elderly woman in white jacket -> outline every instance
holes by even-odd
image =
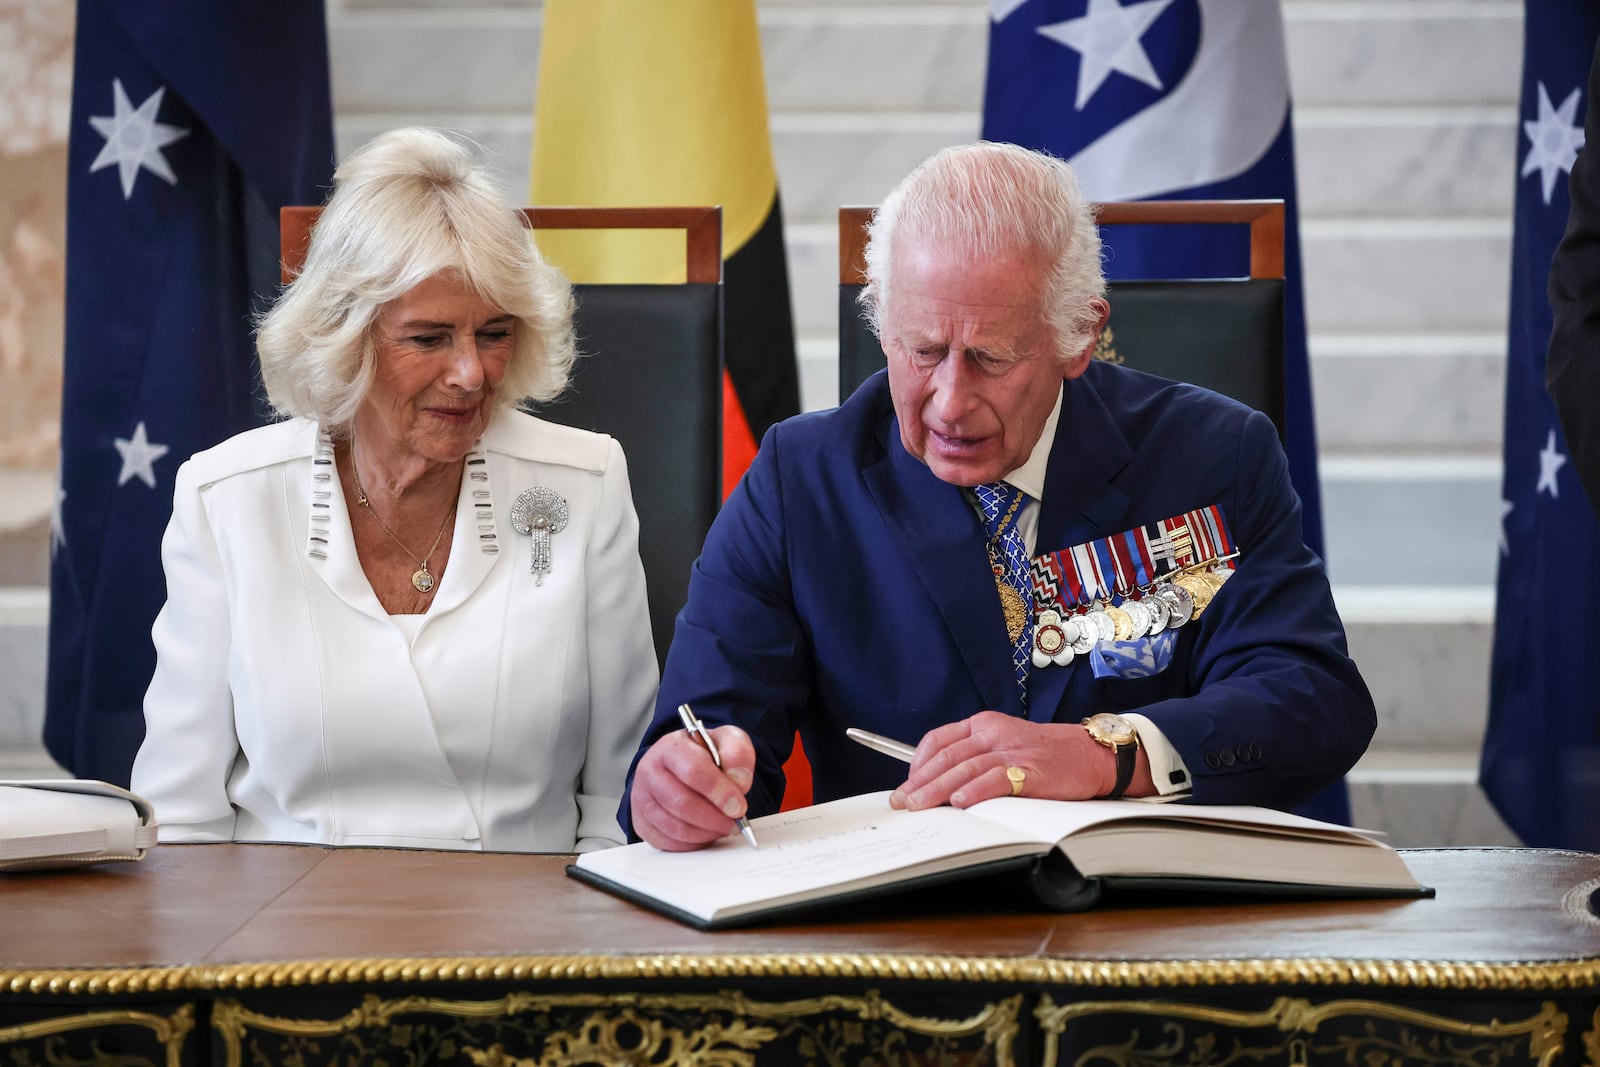
[[[624,454],[611,438],[547,423],[515,410],[520,398],[551,399],[564,389],[574,356],[570,285],[539,254],[516,213],[465,143],[436,131],[410,128],[380,136],[344,162],[313,236],[304,269],[259,324],[258,348],[267,395],[285,421],[236,436],[182,465],[162,552],[169,597],[152,630],[159,662],[145,700],[147,735],[133,768],[132,787],[155,803],[163,841],[274,841],[524,851],[574,851],[622,842],[615,815],[629,761],[648,719],[658,679]]]

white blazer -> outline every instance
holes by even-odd
[[[504,411],[466,459],[448,566],[413,639],[385,613],[359,565],[330,441],[311,421],[295,420],[243,433],[187,461],[176,476],[173,515],[161,546],[169,596],[152,629],[158,665],[144,701],[147,735],[133,766],[132,787],[155,804],[162,841],[250,840],[520,851],[573,851],[623,842],[615,816],[629,764],[650,716],[658,682],[633,505],[622,450],[611,438]],[[514,532],[509,514],[518,493],[537,486],[553,490],[568,502],[570,521],[552,538],[552,568],[541,584],[530,571],[530,537]]]

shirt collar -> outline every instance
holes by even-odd
[[[1050,454],[1052,449],[1063,401],[1063,390],[1058,386],[1056,400],[1044,424],[1031,454],[1023,464],[1005,476],[1005,481],[1021,489],[1034,501],[1042,500]]]

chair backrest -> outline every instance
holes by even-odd
[[[1095,355],[1161,376],[1200,385],[1240,400],[1271,417],[1282,437],[1285,429],[1283,300],[1284,254],[1284,209],[1282,201],[1151,201],[1096,204],[1099,225],[1228,224],[1249,225],[1250,276],[1241,278],[1118,280],[1109,283],[1111,315]],[[839,314],[840,322],[839,393],[841,402],[866,378],[886,365],[884,354],[862,315],[857,299],[864,284],[866,228],[874,209],[868,207],[840,208]]]
[[[625,450],[640,528],[640,554],[646,574],[651,621],[658,662],[664,661],[677,614],[685,601],[690,570],[720,504],[722,379],[721,209],[717,207],[649,207],[603,208],[541,207],[523,209],[524,219],[532,229],[677,229],[685,232],[687,282],[680,284],[580,284],[575,286],[579,358],[569,390],[552,403],[529,409],[544,419],[613,435]],[[284,207],[280,215],[283,278],[286,282],[302,266],[319,207]]]

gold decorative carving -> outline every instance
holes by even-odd
[[[1061,1040],[1074,1021],[1096,1016],[1148,1016],[1159,1022],[1150,1037],[1135,1029],[1125,1042],[1083,1050],[1072,1062],[1077,1067],[1090,1063],[1150,1067],[1176,1067],[1202,1061],[1212,1067],[1240,1063],[1285,1062],[1301,1065],[1315,1060],[1341,1063],[1466,1064],[1505,1064],[1513,1039],[1527,1038],[1527,1063],[1548,1067],[1561,1054],[1568,1018],[1554,1003],[1546,1000],[1536,1014],[1518,1022],[1473,1023],[1373,1000],[1347,999],[1315,1004],[1305,998],[1279,997],[1265,1011],[1245,1012],[1170,1001],[1093,1001],[1058,1005],[1045,993],[1034,1015],[1045,1035],[1043,1062],[1049,1067],[1058,1064]],[[1206,1025],[1232,1030],[1271,1030],[1282,1036],[1274,1043],[1247,1046],[1232,1034],[1233,1046]],[[1362,1021],[1361,1032],[1330,1034],[1319,1044],[1314,1036],[1323,1024],[1344,1017]],[[1183,1022],[1203,1024],[1191,1032]]]
[[[1600,958],[1538,963],[1494,963],[1300,958],[1150,961],[1090,961],[918,955],[819,954],[705,955],[451,957],[338,960],[130,969],[0,970],[0,994],[115,995],[152,992],[408,983],[498,981],[800,978],[1068,985],[1101,988],[1181,988],[1201,986],[1259,987],[1291,984],[1401,989],[1541,992],[1600,987]]]
[[[1584,1033],[1582,1038],[1584,1047],[1586,1067],[1600,1067],[1600,1009],[1596,1009],[1591,1017],[1589,1029]]]
[[[177,1067],[182,1061],[183,1042],[195,1026],[195,1010],[193,1004],[183,1004],[169,1016],[130,1010],[94,1011],[45,1019],[9,1026],[0,1026],[0,1047],[56,1035],[115,1026],[134,1026],[149,1029],[157,1042],[164,1046],[168,1067]]]
[[[1116,350],[1114,346],[1114,335],[1110,327],[1106,326],[1102,328],[1096,340],[1092,355],[1093,359],[1120,365],[1124,360]]]
[[[834,1013],[886,1022],[901,1037],[907,1033],[940,1040],[979,1037],[1000,1064],[1012,1064],[1023,999],[1021,993],[985,1006],[965,1019],[927,1018],[903,1011],[875,990],[861,995],[828,995],[776,1002],[754,999],[740,992],[723,991],[709,994],[576,993],[539,995],[520,992],[484,1001],[416,997],[385,999],[369,993],[355,1009],[333,1019],[306,1019],[260,1014],[230,996],[213,1005],[212,1028],[222,1041],[229,1067],[245,1063],[244,1047],[252,1031],[305,1039],[345,1037],[369,1029],[397,1031],[408,1018],[433,1015],[476,1022],[567,1010],[587,1011],[579,1024],[539,1034],[544,1054],[536,1058],[509,1056],[501,1045],[461,1049],[476,1063],[489,1067],[553,1067],[557,1065],[604,1063],[631,1064],[694,1063],[717,1067],[741,1067],[755,1062],[756,1051],[785,1035],[786,1026]],[[707,1020],[700,1025],[683,1025],[681,1019],[720,1014],[734,1016],[731,1022]]]

